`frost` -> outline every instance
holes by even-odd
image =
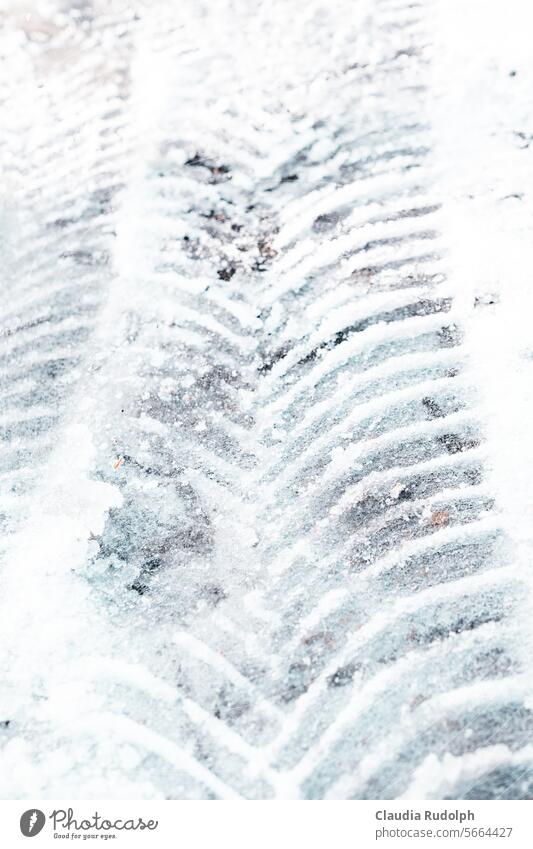
[[[1,303],[0,518],[3,536],[0,572],[0,790],[5,798],[81,798],[527,798],[532,786],[531,590],[530,378],[531,210],[528,189],[533,122],[529,94],[528,8],[518,0],[502,11],[475,0],[431,0],[419,7],[357,2],[196,3],[97,1],[83,8],[51,2],[28,16],[16,2],[6,4],[0,94],[5,117],[0,136],[7,194],[0,207]]]

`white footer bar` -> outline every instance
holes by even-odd
[[[315,849],[363,849],[370,847],[460,847],[518,847],[533,846],[533,802],[529,801],[421,801],[396,802],[372,801],[330,802],[316,801],[235,801],[218,803],[204,801],[24,800],[0,802],[0,845],[6,847],[29,846],[42,847],[68,845],[114,846],[120,849],[130,847],[183,847],[187,849]]]

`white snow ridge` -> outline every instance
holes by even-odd
[[[4,170],[0,211],[1,296],[0,521],[0,794],[2,798],[255,799],[532,798],[533,792],[532,482],[533,346],[531,337],[533,242],[530,3],[513,0],[504,7],[475,0],[205,0],[47,0],[42,4],[5,0],[1,7],[0,155]]]

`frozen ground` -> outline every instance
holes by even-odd
[[[272,0],[22,2],[1,0],[0,155],[3,171],[0,212],[1,338],[0,796],[4,798],[530,798],[533,794],[533,701],[531,605],[533,345],[530,339],[533,255],[531,14],[526,1],[436,0]]]

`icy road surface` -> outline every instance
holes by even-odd
[[[532,556],[533,270],[533,68],[529,3],[470,0],[208,0],[3,1],[0,78],[1,439],[0,696],[0,796],[4,798],[531,798],[533,794]]]

